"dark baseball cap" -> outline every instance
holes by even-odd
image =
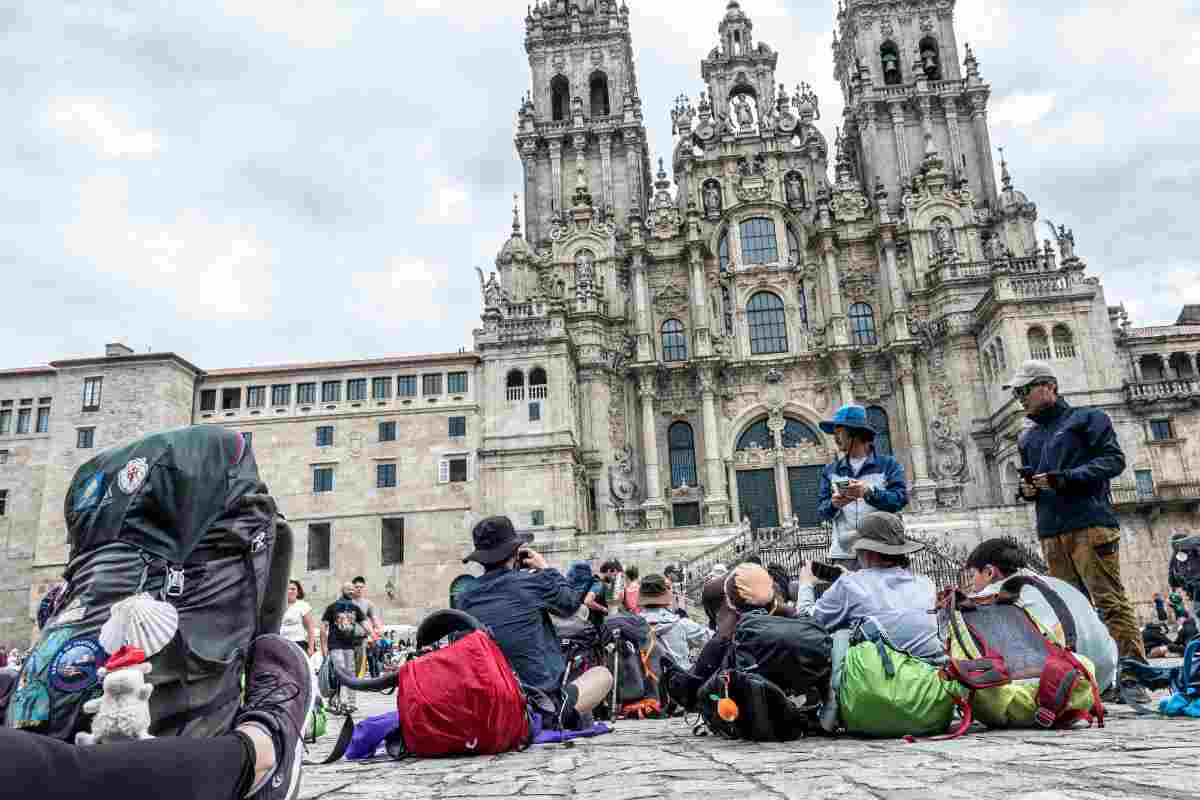
[[[514,530],[511,520],[505,516],[493,516],[482,520],[474,526],[472,533],[475,550],[463,559],[463,563],[474,561],[486,565],[496,564],[505,561],[512,556],[519,546],[533,542],[532,534],[519,534]]]

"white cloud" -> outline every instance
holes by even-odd
[[[1091,147],[1097,148],[1104,147],[1107,141],[1107,130],[1105,116],[1100,112],[1088,110],[1077,110],[1072,112],[1060,123],[1040,132],[1031,141],[1036,150],[1045,151],[1067,147],[1074,147],[1078,148]]]
[[[417,225],[469,225],[475,221],[468,188],[461,180],[439,173],[429,172],[424,185],[428,193],[428,203],[418,216],[416,221]]]
[[[352,3],[344,0],[225,0],[224,7],[228,16],[249,17],[264,31],[284,35],[295,46],[309,48],[334,48],[350,39],[362,14],[354,9]]]
[[[975,49],[1003,48],[1009,46],[1013,31],[1013,27],[1008,7],[1002,4],[993,2],[960,3],[955,10],[956,39],[961,49],[963,45],[969,44]]]
[[[87,97],[55,96],[48,102],[45,118],[46,124],[67,139],[91,148],[100,158],[112,160],[121,159],[147,159],[156,157],[164,147],[162,136],[154,130],[138,128],[125,111],[117,107],[106,97]]]
[[[271,270],[276,258],[271,246],[259,238],[253,226],[232,222],[215,222],[200,209],[184,209],[168,222],[133,219],[130,212],[128,180],[121,176],[103,175],[87,178],[79,185],[79,217],[64,228],[64,244],[67,254],[92,261],[99,270],[171,302],[181,316],[202,320],[234,318],[257,319],[270,311],[276,288]]]
[[[1008,125],[1015,127],[1026,127],[1034,125],[1054,109],[1056,96],[1053,92],[1030,94],[1018,94],[1002,97],[992,102],[988,113],[989,119],[993,124]]]
[[[440,291],[446,286],[449,270],[447,266],[407,257],[393,256],[384,270],[373,272],[356,272],[349,275],[350,290],[348,294],[354,315],[358,320],[371,322],[384,328],[394,330],[406,328],[412,321],[436,322],[443,318],[445,310]]]

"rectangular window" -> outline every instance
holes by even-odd
[[[341,398],[341,381],[324,381],[321,387],[321,402],[326,403],[332,403],[339,402]]]
[[[449,417],[448,434],[450,438],[466,437],[466,417],[462,416]]]
[[[291,386],[289,383],[284,385],[273,385],[271,388],[272,406],[286,406],[290,404]]]
[[[266,398],[266,386],[252,386],[247,388],[246,401],[247,408],[261,408],[265,406]]]
[[[544,526],[544,510],[539,509],[531,511],[531,526]]]
[[[466,482],[468,479],[468,459],[464,457],[449,459],[449,482]]]
[[[447,374],[447,391],[451,394],[465,394],[468,390],[468,372],[453,372]]]
[[[25,398],[21,399],[19,404],[22,406],[32,406],[33,402],[33,398]]]
[[[316,402],[316,384],[311,382],[297,384],[297,403],[302,404],[311,404]]]
[[[383,518],[381,522],[381,565],[386,566],[404,563],[404,518]]]
[[[6,435],[10,432],[12,417],[12,410],[8,409],[0,411],[0,435]]]
[[[540,412],[540,402],[531,402],[529,405],[529,421],[540,421],[541,417]]]
[[[392,390],[392,381],[391,377],[377,377],[372,379],[372,399],[379,400],[385,400],[390,399]]]
[[[329,523],[316,523],[308,525],[307,571],[325,570],[330,568],[331,535]]]
[[[252,446],[253,440],[253,432],[242,432],[241,434],[246,448],[248,449]]]
[[[16,434],[29,434],[31,425],[31,409],[23,408],[18,411],[17,425],[16,428]]]
[[[84,411],[95,411],[100,409],[102,389],[102,377],[85,378],[83,385],[82,404]]]
[[[1149,498],[1154,496],[1154,484],[1152,470],[1135,470],[1136,490],[1138,497]]]
[[[316,429],[316,447],[325,447],[332,446],[334,441],[334,426],[318,426]]]
[[[81,428],[77,429],[77,449],[91,449],[94,445],[94,428],[89,427],[87,428]]]
[[[4,516],[6,513],[7,498],[8,490],[0,490],[0,516]]]
[[[37,413],[36,430],[37,433],[47,433],[49,428],[50,412],[50,408],[44,406],[39,408]]]
[[[440,396],[442,393],[442,374],[426,374],[422,376],[422,394],[427,397],[434,396]]]
[[[1156,441],[1169,440],[1174,438],[1171,421],[1167,419],[1161,419],[1159,420],[1152,420],[1150,423],[1152,439]]]
[[[316,467],[313,471],[313,493],[325,493],[333,491],[334,483],[334,469],[331,467]]]
[[[673,523],[676,527],[697,526],[701,524],[701,520],[700,507],[699,503],[685,503],[673,505]]]
[[[0,465],[7,464],[8,462],[10,451],[6,449],[0,451]]]
[[[379,433],[378,440],[381,442],[390,442],[396,440],[396,421],[379,422]]]
[[[377,488],[394,488],[396,485],[396,465],[393,463],[385,463],[383,464],[377,464]]]
[[[361,402],[367,400],[367,380],[363,378],[347,380],[347,400],[353,402]]]
[[[397,397],[415,397],[417,393],[417,381],[415,375],[402,375],[397,377]]]
[[[222,410],[225,411],[240,409],[241,405],[241,390],[239,386],[238,388],[227,388],[222,390]]]
[[[216,410],[216,390],[210,389],[200,391],[200,412],[211,412]]]

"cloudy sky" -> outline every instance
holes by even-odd
[[[105,341],[122,340],[137,350],[175,350],[204,368],[469,348],[480,308],[474,266],[488,267],[509,232],[511,193],[520,189],[520,167],[512,146],[513,117],[530,78],[522,43],[525,3],[518,0],[54,0],[7,0],[0,9],[0,147],[1,305],[9,335],[0,338],[0,367],[26,366],[62,357],[99,354]],[[1138,324],[1172,321],[1183,301],[1200,302],[1200,154],[1199,15],[1194,0],[1167,0],[1047,4],[1040,0],[958,0],[959,42],[971,42],[992,89],[992,142],[1006,146],[1015,179],[1046,217],[1074,228],[1079,252],[1102,279],[1111,305],[1123,301]],[[645,113],[654,157],[669,153],[669,108],[681,90],[695,98],[701,88],[698,61],[713,45],[726,0],[628,0]],[[780,52],[778,79],[791,86],[804,79],[816,87],[830,141],[841,110],[829,53],[835,1],[743,0],[759,37]]]

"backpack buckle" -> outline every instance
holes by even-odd
[[[183,568],[177,568],[168,566],[166,572],[165,595],[169,597],[180,597],[183,593],[185,582],[185,574]]]

